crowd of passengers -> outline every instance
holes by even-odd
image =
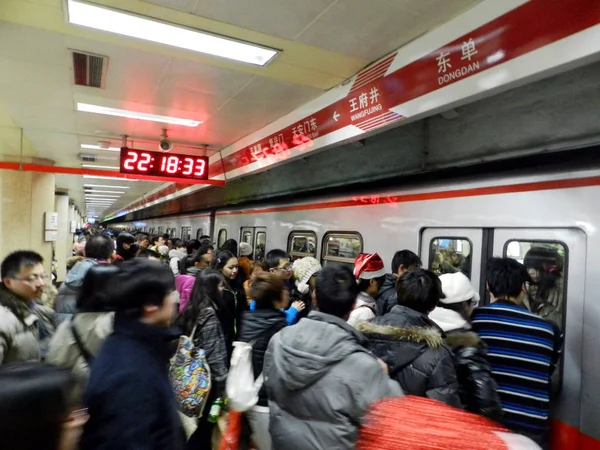
[[[468,277],[459,271],[439,275],[423,268],[419,257],[408,249],[396,252],[388,274],[378,253],[358,255],[352,269],[331,263],[324,267],[310,256],[292,262],[285,250],[270,250],[263,261],[253,260],[251,245],[231,240],[215,251],[208,236],[189,241],[121,232],[115,239],[107,233],[87,233],[75,244],[70,269],[55,298],[48,297],[48,280],[41,256],[33,251],[17,251],[7,256],[0,266],[0,447],[15,450],[88,450],[319,449],[548,449],[549,414],[552,397],[552,376],[560,357],[563,336],[558,326],[534,313],[524,303],[528,286],[536,283],[524,265],[510,258],[491,258],[485,266],[485,282],[491,301],[483,307]],[[190,338],[196,355],[201,349],[211,374],[203,415],[190,421],[177,403],[169,368],[182,336]],[[239,412],[227,407],[227,384],[236,341],[251,344],[251,382],[259,391],[251,406]]]

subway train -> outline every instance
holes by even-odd
[[[137,228],[149,233],[165,233],[184,239],[196,238],[204,234],[212,235],[218,247],[228,239],[247,242],[252,245],[258,258],[273,248],[285,248],[294,260],[308,255],[320,259],[324,265],[335,263],[351,265],[359,252],[378,252],[389,268],[394,252],[407,247],[419,254],[425,266],[439,270],[441,257],[460,257],[463,270],[481,294],[482,302],[488,302],[482,270],[488,257],[504,255],[523,261],[528,251],[535,247],[551,248],[561,259],[561,307],[555,319],[565,332],[565,346],[557,376],[559,394],[553,402],[552,443],[555,449],[600,449],[600,416],[597,412],[600,401],[600,299],[600,254],[594,252],[600,248],[600,209],[597,202],[600,197],[600,168],[568,170],[537,169],[494,176],[478,175],[345,196],[319,197],[292,202],[235,207],[110,225],[117,228]]]

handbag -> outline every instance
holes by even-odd
[[[177,350],[171,361],[169,369],[169,375],[179,409],[182,414],[190,418],[200,418],[207,403],[211,387],[211,376],[209,367],[204,350],[196,348],[193,342],[193,338],[196,330],[196,325],[189,336],[181,336],[179,340]]]

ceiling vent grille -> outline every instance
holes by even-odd
[[[100,88],[104,89],[108,65],[108,57],[101,56],[77,51],[72,51],[73,63],[74,81],[76,85]]]

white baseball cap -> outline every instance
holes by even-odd
[[[440,299],[440,302],[444,304],[452,304],[472,300],[478,303],[480,299],[479,295],[472,286],[470,281],[467,276],[460,272],[456,273],[448,274],[444,274],[439,277],[442,285],[442,290],[445,295],[445,299]]]

